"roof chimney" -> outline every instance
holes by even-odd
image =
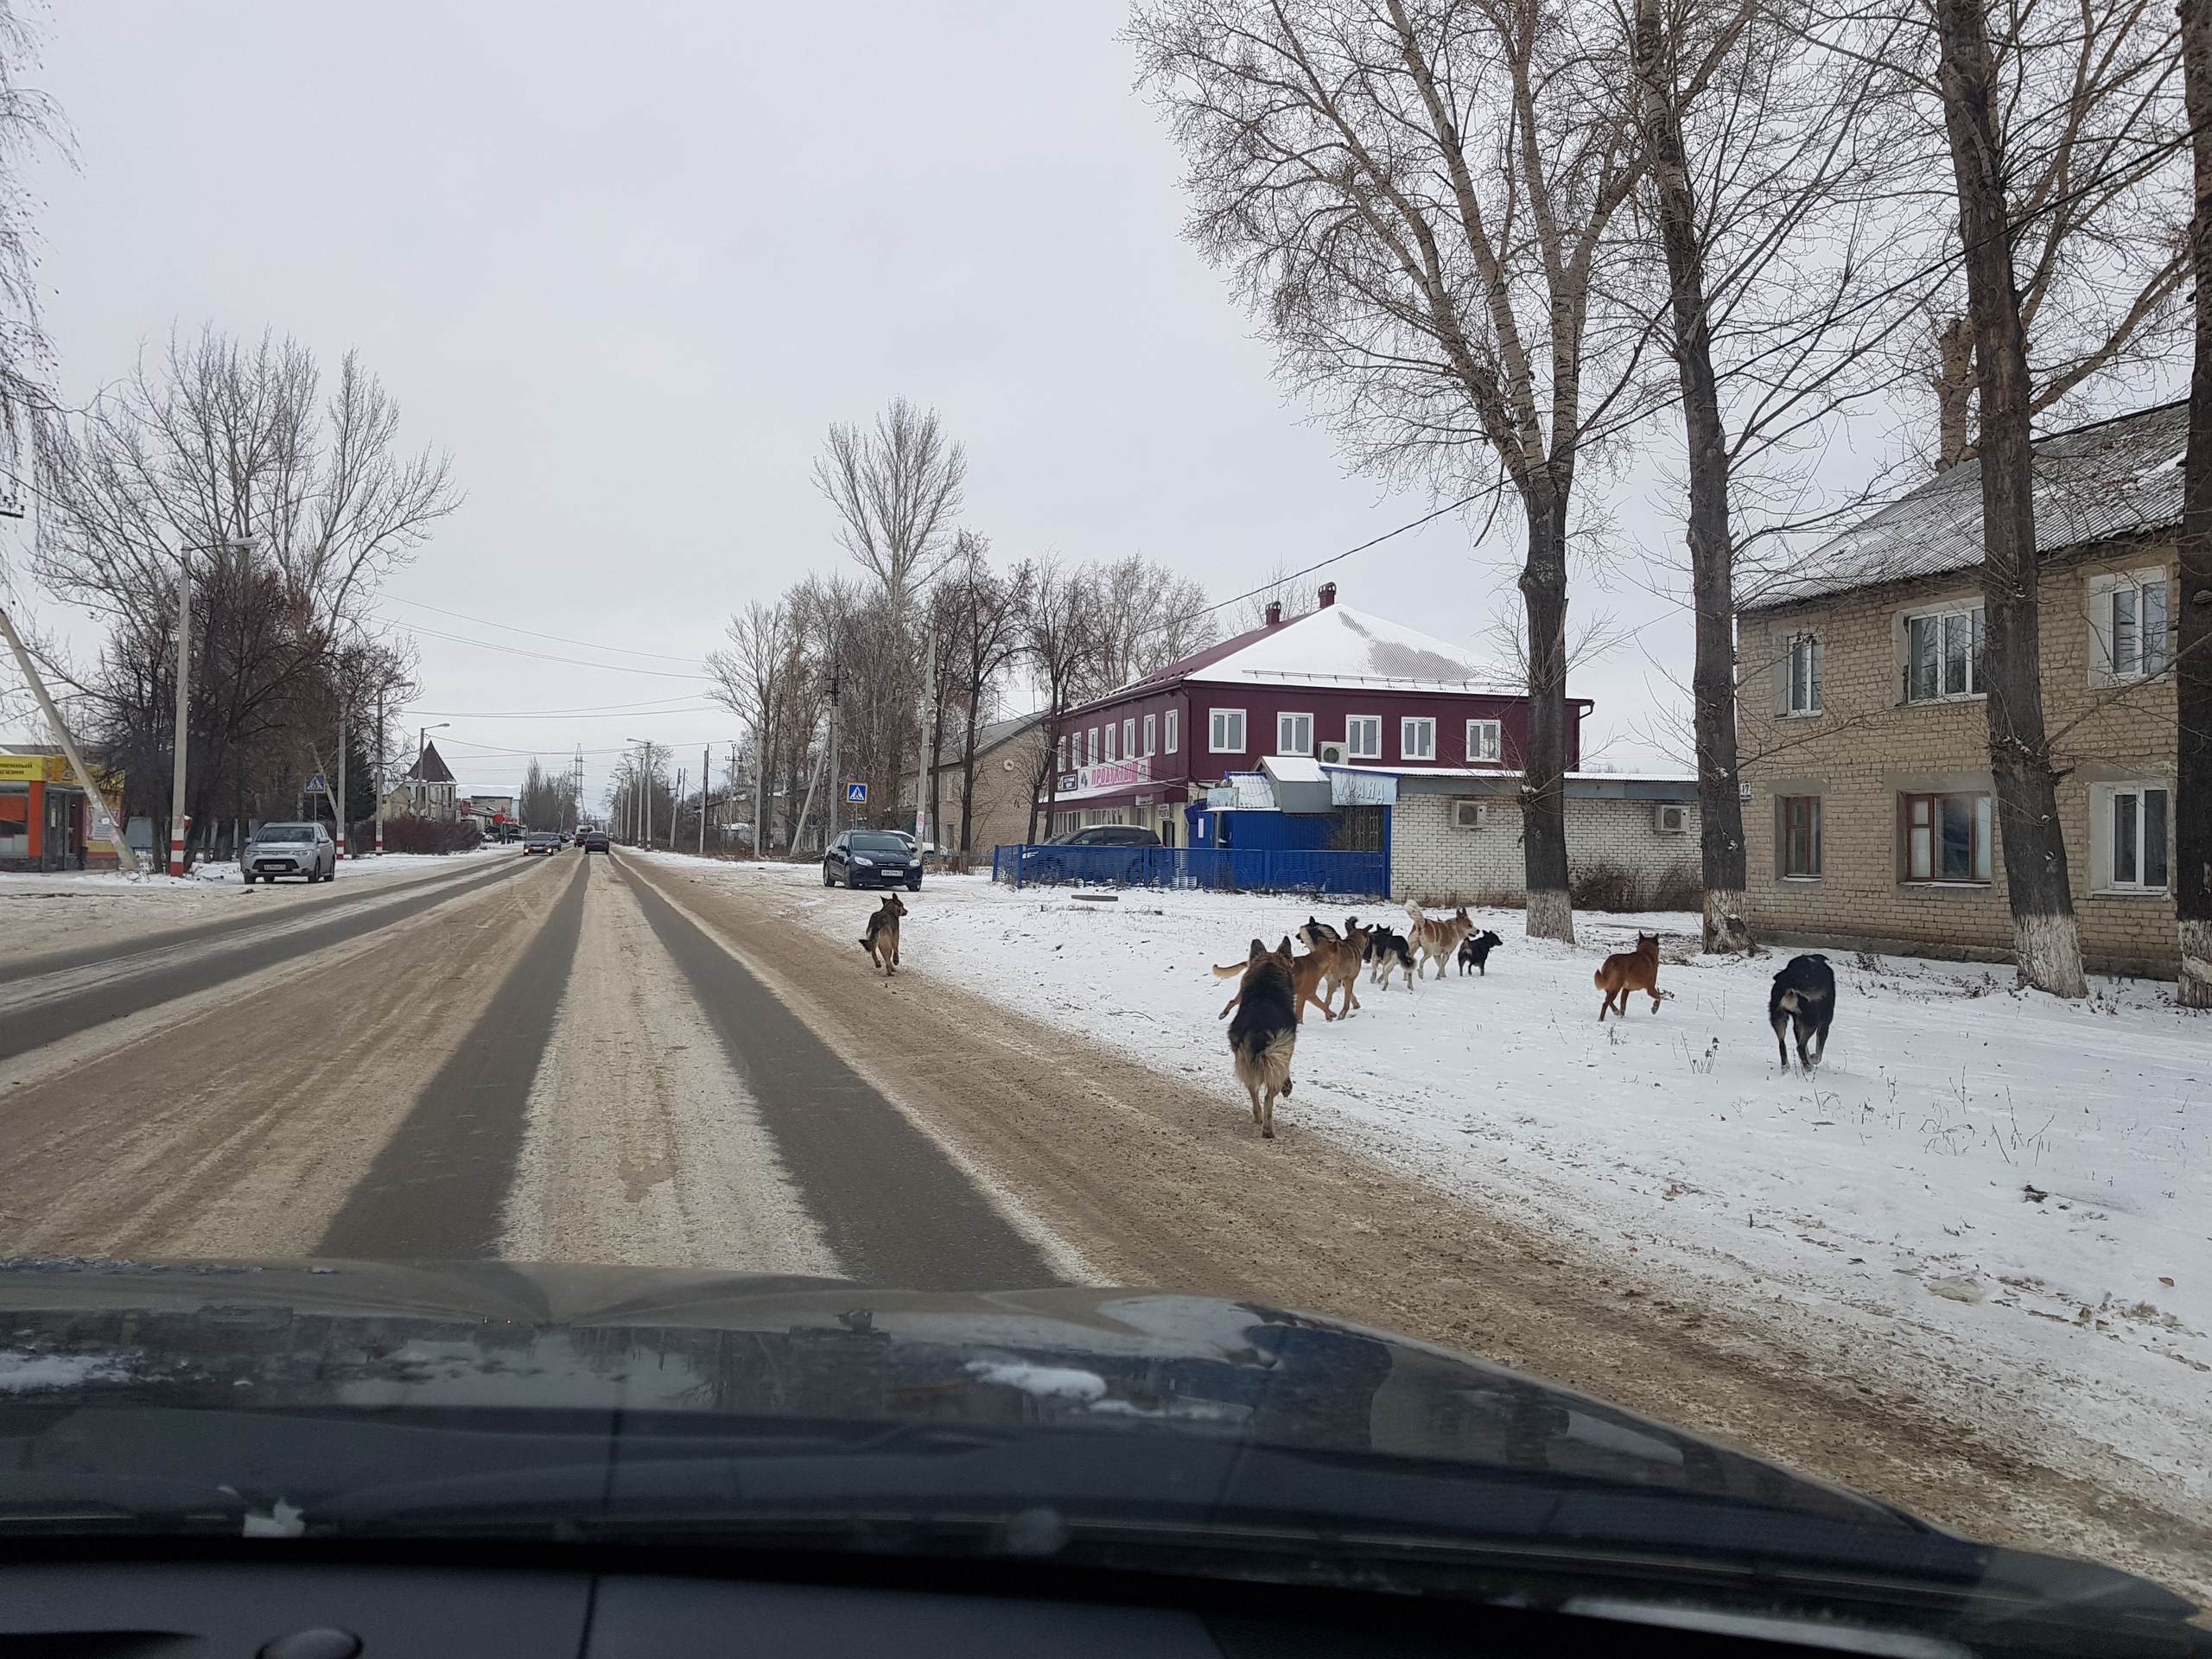
[[[1269,601],[1265,609],[1265,625],[1269,627],[1280,626],[1282,621],[1282,607],[1281,601]]]
[[[1318,591],[1319,607],[1325,608],[1332,607],[1335,601],[1337,590],[1334,582],[1321,584]]]

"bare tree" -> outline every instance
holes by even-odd
[[[1042,811],[1048,826],[1057,802],[1060,741],[1065,715],[1081,699],[1076,693],[1095,652],[1094,633],[1098,607],[1090,577],[1084,570],[1067,571],[1049,557],[1037,563],[1021,628],[1021,650],[1045,697],[1044,721],[1033,771],[1027,841],[1037,839],[1039,793],[1045,796]]]
[[[2180,157],[2169,141],[2177,125],[2178,60],[2164,10],[2152,0],[2008,0],[1982,8],[1991,132],[1999,146],[2010,267],[2024,344],[2027,412],[2032,422],[2079,393],[2137,387],[2168,358],[2185,322],[2190,254],[2177,213]],[[1930,374],[1938,407],[1938,471],[1978,454],[1972,416],[1982,376],[1970,256],[1952,291],[1932,308]],[[1913,11],[1877,8],[1885,37],[1899,41],[1895,22]],[[1910,149],[1899,148],[1900,172],[1909,171]]]
[[[1264,319],[1293,382],[1325,402],[1365,467],[1464,486],[1480,451],[1519,501],[1526,532],[1520,584],[1528,626],[1529,741],[1522,789],[1529,932],[1572,940],[1564,812],[1567,520],[1579,464],[1637,412],[1637,330],[1605,310],[1598,273],[1618,257],[1622,214],[1642,174],[1626,54],[1609,21],[1593,31],[1594,13],[1533,0],[1152,0],[1131,25],[1144,79],[1167,109],[1196,205],[1192,234],[1210,257],[1232,269],[1247,301]]]
[[[2191,149],[2194,209],[2188,233],[2194,285],[2194,342],[2179,575],[2180,603],[2176,659],[2177,710],[2175,856],[2171,861],[2180,957],[2177,998],[2184,1007],[2212,1008],[2212,0],[2181,0],[2178,15]]]
[[[1131,555],[1084,569],[1094,607],[1085,660],[1072,690],[1077,702],[1114,691],[1212,643],[1218,632],[1202,585],[1140,555]]]
[[[1866,371],[1901,308],[1868,303],[1878,284],[1862,245],[1872,229],[1866,200],[1876,192],[1878,144],[1862,142],[1868,112],[1889,78],[1872,67],[1879,54],[1823,56],[1802,50],[1802,21],[1772,0],[1636,0],[1630,28],[1649,175],[1644,194],[1666,274],[1665,301],[1654,320],[1676,366],[1688,459],[1686,529],[1695,635],[1691,701],[1700,798],[1706,951],[1748,950],[1745,849],[1738,776],[1734,632],[1738,479],[1748,461],[1780,453],[1802,454],[1806,435],[1873,383]]]
[[[1318,582],[1289,576],[1278,561],[1265,581],[1240,601],[1236,620],[1242,632],[1264,627],[1270,607],[1280,607],[1280,615],[1287,620],[1312,613],[1319,605]]]
[[[1001,682],[1022,647],[1024,622],[1029,609],[1035,574],[1027,563],[1004,576],[990,569],[987,559],[988,544],[980,537],[969,538],[963,562],[950,574],[946,585],[957,595],[964,622],[959,632],[963,648],[956,664],[950,693],[963,718],[960,750],[960,826],[958,849],[963,857],[971,854],[978,731],[989,711]]]
[[[730,644],[709,652],[704,664],[714,683],[709,696],[752,725],[755,756],[754,857],[765,857],[764,838],[760,827],[766,823],[771,757],[775,745],[775,723],[779,707],[788,700],[788,682],[798,668],[791,607],[782,602],[766,606],[756,601],[731,619],[725,633]]]
[[[134,780],[135,810],[156,810],[152,782],[168,772],[178,559],[193,562],[194,608],[189,815],[197,822],[249,815],[264,795],[283,799],[345,710],[365,710],[384,676],[404,672],[378,651],[366,603],[379,579],[404,563],[456,501],[446,461],[425,452],[410,458],[397,452],[397,409],[350,356],[327,404],[313,356],[292,340],[245,348],[209,329],[189,346],[173,340],[158,376],[143,365],[121,387],[100,396],[76,424],[50,420],[40,428],[46,496],[33,568],[50,591],[110,617],[110,634],[92,675],[77,680],[112,758]],[[342,677],[357,668],[371,677],[360,685]]]
[[[963,504],[966,462],[963,447],[947,439],[937,410],[920,411],[901,397],[879,416],[872,433],[840,423],[830,427],[826,454],[815,463],[816,485],[839,515],[838,543],[875,579],[895,612],[903,612],[909,600],[950,556],[952,523]]]
[[[12,499],[19,495],[18,457],[25,425],[46,416],[53,408],[45,384],[49,350],[40,315],[35,270],[33,213],[38,202],[23,179],[24,162],[36,150],[50,149],[73,162],[73,148],[67,121],[48,96],[24,84],[22,76],[36,61],[36,34],[11,0],[0,0],[0,465],[10,476],[5,492]]]

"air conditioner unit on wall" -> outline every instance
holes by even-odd
[[[1686,804],[1662,803],[1656,805],[1655,812],[1655,830],[1661,835],[1686,835],[1688,826],[1688,808]]]
[[[1452,824],[1455,829],[1468,830],[1479,830],[1487,826],[1490,809],[1486,803],[1462,800],[1452,803]]]
[[[1318,745],[1317,758],[1319,764],[1330,765],[1344,765],[1345,759],[1344,745],[1339,743],[1325,743]]]

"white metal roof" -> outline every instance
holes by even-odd
[[[1389,687],[1417,690],[1478,691],[1515,696],[1519,690],[1465,648],[1341,604],[1328,606],[1268,630],[1242,648],[1188,673],[1191,680],[1211,683]]]
[[[2182,461],[2187,447],[2188,405],[2176,403],[2045,437],[2033,443],[2035,528],[2039,548],[2047,551],[2179,525],[2183,500]],[[1744,583],[1741,610],[1761,610],[1873,585],[1976,569],[1983,561],[1980,465],[1970,460],[1939,474],[1762,582]]]

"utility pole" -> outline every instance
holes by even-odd
[[[94,820],[118,851],[119,861],[134,875],[143,874],[135,849],[130,848],[97,788],[74,741],[30,660],[5,609],[0,607],[0,628],[54,736],[85,792]]]
[[[179,611],[176,632],[177,656],[171,813],[169,822],[169,874],[176,878],[185,874],[187,753],[190,678],[189,630],[191,599],[189,558],[191,549],[181,552],[178,596]]]
[[[702,748],[702,791],[698,845],[699,855],[703,859],[705,853],[708,808],[710,773],[711,746],[707,746]]]
[[[384,690],[380,687],[378,693],[376,743],[373,772],[376,796],[374,810],[375,826],[375,855],[380,858],[384,853],[385,798],[386,788],[384,769],[386,755]]]
[[[845,827],[846,818],[842,800],[844,789],[839,761],[837,708],[842,673],[838,665],[833,663],[829,690],[829,734],[828,759],[830,796],[824,823],[831,828],[826,832],[827,839],[834,839],[836,832]]]
[[[346,780],[346,752],[348,742],[346,712],[341,697],[337,758],[336,831],[335,862],[342,862],[346,859],[348,837]]]

